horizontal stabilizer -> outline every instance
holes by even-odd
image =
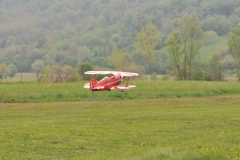
[[[84,88],[89,89],[90,87],[90,83],[86,83],[84,86]]]

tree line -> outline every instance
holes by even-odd
[[[178,22],[178,26],[176,30],[173,30],[165,42],[166,46],[165,50],[168,56],[168,61],[167,63],[172,74],[179,79],[186,80],[224,80],[224,75],[222,69],[223,64],[221,61],[221,54],[214,54],[208,63],[199,62],[197,59],[200,54],[199,50],[205,42],[205,35],[196,16],[187,14]],[[93,65],[89,63],[80,63],[75,70],[71,66],[67,65],[62,66],[54,65],[45,67],[43,60],[36,60],[32,65],[32,70],[36,73],[37,77],[41,73],[42,75],[40,81],[48,81],[53,82],[62,81],[62,77],[68,78],[67,81],[75,81],[79,80],[79,74],[84,79],[88,79],[83,73],[88,70],[93,70]],[[156,58],[155,49],[161,33],[152,23],[147,23],[138,34],[134,45],[137,51],[138,49],[140,54],[146,58],[146,63],[148,63],[151,70],[151,74],[153,77],[153,71],[152,66]],[[128,69],[130,71],[139,72],[141,67],[133,63],[129,66],[126,53],[123,51],[118,51],[114,48],[111,55],[106,58],[109,64],[116,70]],[[240,81],[240,58],[239,46],[240,24],[238,26],[232,28],[228,37],[229,52],[233,57],[235,61],[236,72]],[[4,63],[0,65],[0,78],[9,76],[12,77],[18,72],[16,66],[12,64],[8,66]],[[52,80],[54,76],[56,80]]]
[[[94,66],[91,64],[87,62],[81,63],[78,64],[76,68],[74,68],[68,65],[60,66],[59,65],[45,66],[43,61],[41,60],[36,60],[32,65],[32,69],[35,74],[36,72],[36,75],[38,82],[74,82],[82,80],[88,80],[91,78],[83,73],[88,70],[93,70]],[[8,77],[13,78],[18,72],[16,66],[12,64],[8,66],[4,63],[3,63],[1,64],[0,65],[0,79],[5,79]]]
[[[199,50],[205,41],[204,33],[196,16],[187,14],[179,21],[177,30],[173,30],[165,42],[166,46],[165,50],[169,58],[167,63],[172,74],[179,79],[186,80],[224,80],[224,75],[222,69],[223,64],[222,61],[223,54],[221,53],[215,54],[210,58],[209,63],[200,62],[196,60],[200,54]],[[69,78],[65,81],[77,81],[80,79],[88,79],[91,78],[84,74],[85,71],[94,69],[93,65],[88,62],[78,64],[76,69],[74,69],[68,65],[61,66],[55,65],[45,67],[43,60],[36,60],[32,65],[32,69],[36,74],[38,78],[39,73],[43,73],[39,81],[57,82],[62,81],[62,77]],[[146,61],[151,69],[151,75],[153,76],[152,64],[156,60],[155,49],[157,45],[157,40],[160,36],[160,31],[151,23],[147,23],[137,35],[137,39],[134,45],[137,51],[139,49],[140,54],[146,58]],[[239,42],[240,32],[240,24],[237,26],[232,28],[228,36],[228,40],[229,52],[234,59],[236,68],[237,77],[240,81],[240,46]],[[109,64],[116,70],[128,69],[132,71],[139,72],[140,66],[136,65],[137,64],[125,65],[128,63],[125,51],[118,51],[113,48],[112,54],[106,58]],[[1,78],[8,76],[13,77],[17,72],[16,66],[12,64],[8,66],[4,63],[0,65],[0,74]]]

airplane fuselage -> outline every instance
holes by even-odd
[[[101,80],[97,82],[96,79],[92,79],[90,82],[90,90],[93,91],[105,91],[103,90],[109,91],[116,86],[118,86],[123,80],[123,78],[121,76],[117,75],[118,76],[105,77]]]

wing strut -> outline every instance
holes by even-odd
[[[129,76],[126,84],[125,87],[128,87],[128,83],[129,83],[130,78]]]

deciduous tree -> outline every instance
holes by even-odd
[[[155,50],[154,50],[157,45],[157,40],[159,37],[160,36],[160,32],[152,23],[148,22],[144,27],[142,27],[140,32],[138,33],[136,42],[134,44],[136,48],[147,60],[148,61],[151,73],[152,76],[153,70],[152,65],[156,58],[155,55]]]
[[[0,74],[3,79],[5,77],[6,79],[6,77],[10,72],[10,70],[8,66],[4,63],[2,64],[0,64]]]
[[[12,78],[14,77],[17,72],[18,74],[18,71],[15,65],[13,64],[11,64],[8,66],[10,70],[9,76]]]
[[[44,62],[41,60],[36,60],[32,65],[32,70],[37,74],[37,78],[39,74],[43,72],[44,68]]]
[[[190,79],[193,68],[193,62],[197,56],[198,55],[200,54],[199,50],[200,48],[204,43],[205,39],[203,30],[202,30],[198,19],[193,15],[186,14],[178,23],[178,28],[180,35],[182,39],[183,47],[182,52],[183,50],[183,55],[184,59],[183,64],[183,78],[186,79]]]
[[[224,75],[222,71],[222,63],[221,54],[218,54],[216,53],[210,58],[209,63],[209,74],[211,79],[209,80],[220,81],[224,79]]]
[[[232,28],[228,36],[228,46],[230,53],[233,57],[235,62],[237,75],[239,82],[240,80],[240,24],[238,24],[238,26]]]
[[[114,70],[123,71],[128,62],[127,61],[126,53],[123,51],[118,51],[114,48],[111,55],[108,58],[109,63],[112,67],[113,65]]]
[[[85,75],[84,72],[86,71],[90,71],[94,69],[92,68],[94,68],[92,64],[88,62],[83,62],[85,63],[79,63],[77,67],[77,70],[78,74],[82,76],[84,80],[89,80],[91,77],[91,75]]]
[[[213,31],[206,31],[204,34],[205,38],[207,42],[214,40],[213,39],[218,37],[217,33]]]
[[[62,68],[64,75],[65,73],[66,78],[70,76],[73,76],[74,72],[74,69],[70,66],[68,65],[64,65]]]
[[[183,55],[182,48],[182,40],[179,32],[175,30],[174,29],[166,41],[166,46],[167,44],[166,51],[167,52],[169,59],[168,57],[168,62],[173,69],[174,73],[177,77],[182,77],[182,53]]]
[[[178,78],[183,79],[191,79],[192,74],[193,70],[193,63],[196,58],[200,53],[199,51],[200,47],[204,44],[204,33],[201,28],[200,24],[197,18],[193,15],[189,15],[187,14],[179,21],[178,26],[178,30],[173,30],[169,37],[168,38],[165,43],[167,44],[167,51],[171,68],[175,73]]]

